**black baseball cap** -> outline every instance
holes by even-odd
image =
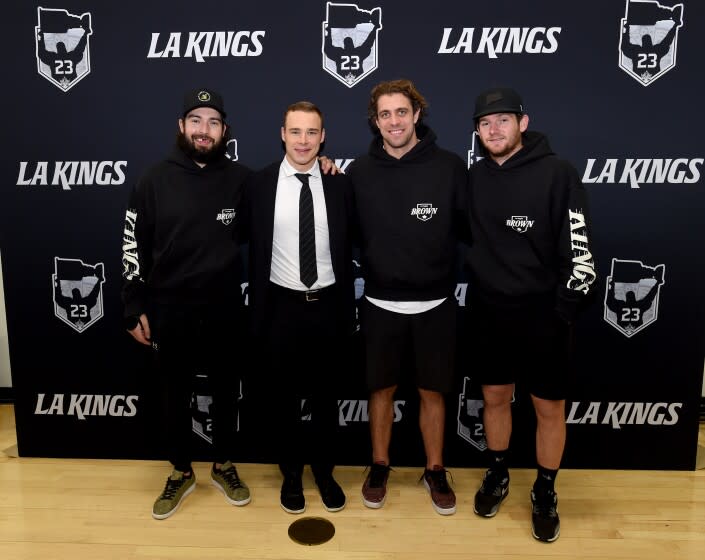
[[[494,88],[481,93],[476,99],[473,120],[490,114],[501,113],[512,113],[523,114],[524,110],[522,100],[519,94],[514,90],[510,88]]]
[[[184,117],[192,110],[199,107],[210,107],[220,112],[222,119],[226,118],[223,99],[221,95],[214,91],[206,88],[199,88],[187,92],[184,97],[183,111],[182,116]]]

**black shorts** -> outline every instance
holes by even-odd
[[[474,300],[469,310],[469,343],[467,347],[471,372],[482,385],[500,385],[516,383],[522,385],[534,396],[549,400],[564,400],[572,383],[573,328],[560,319],[550,306],[544,302],[501,307]]]
[[[455,363],[457,310],[456,299],[450,296],[441,304],[426,312],[414,314],[404,314],[387,311],[371,303],[365,298],[362,316],[362,330],[365,342],[366,358],[366,374],[368,389],[374,391],[400,384],[404,376],[413,375],[413,381],[418,388],[439,392],[449,392],[453,387]]]

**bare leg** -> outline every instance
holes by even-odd
[[[426,468],[431,469],[436,465],[443,466],[443,454],[445,411],[445,406],[444,397],[442,393],[427,390],[419,388],[420,402],[420,407],[419,422],[425,449],[427,460]]]
[[[565,400],[545,400],[532,395],[533,402],[537,418],[536,447],[537,463],[543,467],[555,470],[559,469],[566,438],[565,407]]]
[[[370,426],[372,445],[373,463],[382,463],[388,466],[390,461],[389,452],[393,420],[393,399],[397,386],[386,388],[372,392],[370,396],[369,406]]]
[[[509,384],[505,385],[483,385],[484,409],[483,418],[484,428],[489,449],[497,451],[505,450],[509,447],[509,443],[512,429],[511,401],[514,389],[514,384]]]

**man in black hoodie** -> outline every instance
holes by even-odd
[[[371,393],[369,406],[372,447],[372,464],[362,489],[363,501],[368,508],[379,508],[384,504],[390,463],[389,452],[393,419],[393,398],[409,358],[420,397],[420,424],[426,455],[426,468],[422,477],[436,511],[443,515],[454,514],[456,507],[455,496],[447,481],[442,461],[445,411],[444,395],[453,385],[456,318],[456,302],[454,298],[456,238],[468,239],[466,205],[467,171],[459,156],[437,147],[434,131],[421,123],[428,103],[408,79],[379,83],[373,88],[368,108],[368,118],[375,135],[368,154],[357,158],[346,171],[353,183],[360,233],[360,245],[366,296],[362,313],[362,328],[365,341],[367,381]]]
[[[572,328],[579,306],[595,289],[595,266],[589,243],[589,225],[585,190],[574,167],[554,155],[544,134],[527,131],[529,119],[524,111],[521,98],[515,91],[507,88],[494,88],[477,97],[474,116],[477,132],[486,156],[471,168],[470,204],[474,242],[467,259],[470,275],[470,326],[474,368],[483,387],[484,405],[484,424],[491,464],[475,497],[474,510],[479,516],[494,517],[508,492],[509,480],[506,458],[511,432],[511,404],[515,382],[524,383],[531,395],[537,419],[536,446],[538,474],[531,493],[533,536],[539,540],[551,543],[559,537],[560,528],[554,484],[565,445],[565,401],[569,380]]]
[[[228,139],[223,100],[216,92],[202,87],[185,94],[182,116],[178,122],[177,144],[168,158],[150,169],[138,182],[131,195],[126,215],[123,239],[123,286],[122,295],[126,328],[136,341],[153,348],[156,354],[160,388],[164,392],[167,454],[174,467],[163,491],[154,504],[152,514],[155,519],[165,519],[174,513],[185,496],[195,489],[195,475],[190,464],[193,458],[190,444],[192,427],[190,407],[193,375],[196,371],[208,374],[212,392],[212,429],[214,460],[211,475],[212,482],[232,505],[243,506],[250,502],[250,491],[240,479],[234,464],[238,380],[231,355],[232,343],[238,338],[242,322],[242,301],[239,286],[241,278],[241,259],[234,235],[243,185],[249,173],[247,168],[228,159],[224,153]]]

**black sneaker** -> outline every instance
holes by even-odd
[[[484,475],[482,484],[475,496],[474,503],[474,511],[477,515],[489,518],[493,517],[497,514],[501,504],[508,494],[509,486],[509,477],[508,473],[498,473],[489,468]]]
[[[302,480],[301,474],[297,472],[294,473],[288,472],[284,474],[284,478],[281,489],[280,500],[281,507],[287,512],[293,514],[303,513],[305,510],[305,499],[303,491]]]
[[[538,494],[531,490],[532,512],[532,534],[538,540],[544,542],[554,542],[560,536],[560,522],[557,510],[557,494],[553,491],[543,492]]]
[[[328,512],[336,512],[341,510],[345,507],[346,501],[346,497],[342,489],[331,475],[316,478],[316,482],[321,496],[324,507]]]

